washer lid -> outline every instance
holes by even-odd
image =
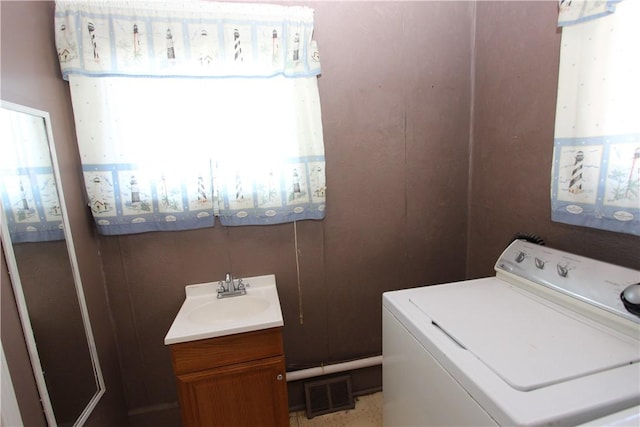
[[[499,279],[461,282],[427,287],[425,291],[411,297],[410,301],[432,320],[434,324],[461,346],[468,350],[513,388],[524,391],[528,391],[640,361],[640,353],[637,341],[595,323],[550,302],[530,294]]]

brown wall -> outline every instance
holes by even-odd
[[[66,242],[59,240],[13,244],[13,250],[25,302],[29,312],[29,318],[34,338],[38,347],[38,353],[42,370],[46,373],[45,378],[50,399],[56,415],[57,422],[61,425],[72,424],[84,410],[87,403],[96,392],[96,381],[76,290]],[[73,356],[73,363],[69,363],[69,358]]]
[[[492,274],[493,264],[514,233],[521,231],[535,233],[543,237],[548,245],[566,251],[640,270],[639,237],[550,222],[550,187],[558,65],[561,33],[556,29],[557,5],[552,2],[507,2],[478,2],[477,11],[474,121],[469,219],[468,277],[478,277]]]
[[[297,224],[303,320],[301,325],[295,257],[294,224],[228,228],[220,226],[203,230],[100,238],[111,303],[117,327],[129,408],[176,401],[169,354],[162,341],[184,298],[184,285],[222,279],[227,270],[238,276],[276,273],[284,317],[285,355],[290,369],[381,354],[381,293],[387,290],[464,278],[467,216],[468,142],[471,94],[470,81],[473,7],[469,2],[321,2],[305,3],[315,9],[315,33],[322,59],[322,74],[319,80],[326,153],[328,194],[326,219],[320,222],[305,221]],[[357,385],[361,388],[381,386],[379,369],[373,379]],[[292,386],[291,401],[298,404],[303,398]]]
[[[41,409],[37,387],[32,372],[27,349],[21,330],[21,324],[14,298],[7,266],[5,260],[4,243],[0,252],[0,283],[1,289],[0,301],[1,305],[0,310],[1,317],[0,321],[2,346],[5,354],[17,400],[18,400],[23,424],[27,426],[39,427],[47,425],[44,415]]]
[[[105,284],[97,245],[92,226],[87,217],[86,205],[82,190],[81,175],[68,85],[61,79],[53,37],[53,2],[24,2],[2,1],[0,5],[1,23],[1,76],[0,97],[4,100],[49,112],[73,236],[90,317],[107,390],[87,425],[104,426],[117,426],[126,425],[126,413],[114,336],[105,290]],[[32,426],[44,425],[37,394],[34,395],[33,381],[25,354],[24,340],[17,323],[9,320],[17,315],[14,301],[3,275],[2,314],[2,340],[18,398],[25,425]],[[5,328],[5,318],[9,321]]]
[[[550,222],[549,189],[560,34],[555,29],[556,2],[304,2],[315,9],[316,37],[322,57],[323,71],[319,81],[325,139],[328,191],[327,218],[320,222],[305,221],[297,224],[302,305],[302,324],[295,261],[293,224],[264,227],[216,228],[192,231],[97,238],[105,272],[110,311],[115,325],[126,398],[126,408],[135,412],[177,400],[168,352],[161,342],[184,297],[184,285],[221,279],[227,270],[239,276],[276,273],[285,321],[285,350],[288,366],[297,368],[381,353],[381,293],[387,290],[490,275],[496,258],[516,231],[539,233],[552,246],[639,269],[637,253],[638,238]],[[84,207],[67,85],[60,80],[53,51],[50,4],[32,3],[13,4],[2,1],[2,98],[51,111],[57,148],[65,153],[65,189],[81,264],[102,359],[116,374],[99,258]],[[381,386],[378,370],[359,388]],[[35,53],[33,40],[49,40]],[[294,386],[293,402],[300,397]]]

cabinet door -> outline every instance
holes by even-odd
[[[285,375],[284,357],[276,357],[188,374],[178,375],[178,387],[184,425],[189,426],[212,427],[217,426],[226,427],[289,426],[287,393]]]

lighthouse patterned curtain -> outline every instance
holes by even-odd
[[[594,13],[601,16],[585,16],[576,18],[572,23],[562,16],[562,9],[568,7],[565,0],[561,5],[560,22],[563,26],[557,102],[551,189],[552,220],[570,224],[632,234],[640,236],[640,58],[638,47],[640,36],[640,1],[632,0],[619,1],[613,14],[610,8],[605,13]],[[570,6],[579,6],[582,11],[597,9],[585,7],[585,3],[598,3],[602,12],[608,2],[577,2],[573,0]]]
[[[6,219],[12,243],[64,240],[64,234],[61,207],[48,144],[49,138],[44,118],[36,115],[19,112],[6,108],[0,108],[0,200],[0,210],[6,215],[0,215],[0,220]]]
[[[222,225],[262,225],[325,217],[325,163],[317,77],[320,72],[318,52],[313,38],[313,10],[305,7],[199,1],[79,1],[56,1],[55,22],[56,42],[63,78],[69,81],[87,196],[99,233],[122,234],[161,230],[179,230],[213,226],[217,215]]]

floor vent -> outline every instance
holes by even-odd
[[[308,419],[321,415],[342,410],[352,409],[356,406],[352,394],[351,383],[351,379],[349,375],[342,376],[324,379],[305,383],[306,413]]]

